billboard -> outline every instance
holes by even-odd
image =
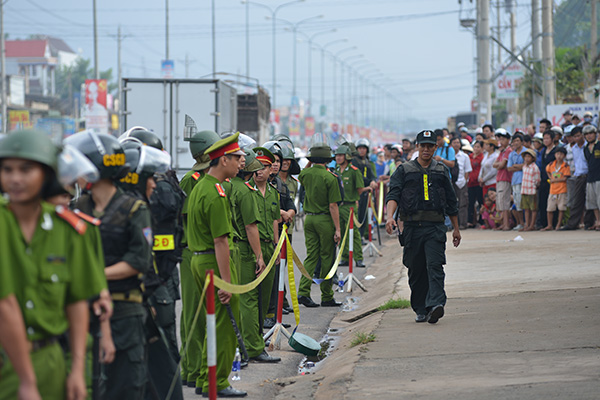
[[[173,78],[174,76],[174,60],[162,60],[161,63],[161,77],[164,78]]]
[[[8,130],[10,131],[14,130],[27,129],[32,127],[30,119],[30,114],[28,110],[9,110],[8,114],[9,116],[9,121]]]
[[[89,79],[85,81],[85,111],[86,129],[92,129],[98,133],[103,133],[108,134],[108,128],[107,93],[107,81],[104,79],[95,80]]]
[[[494,80],[494,88],[497,99],[515,99],[519,97],[518,87],[525,74],[525,69],[520,63],[512,63]]]
[[[583,115],[586,111],[590,111],[593,115],[595,120],[597,120],[599,113],[599,103],[576,103],[574,104],[551,105],[547,106],[546,118],[550,120],[553,126],[560,125],[565,122],[563,117],[563,113],[567,110],[571,110],[573,114],[577,114],[581,120],[583,119]]]

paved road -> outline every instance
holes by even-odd
[[[250,364],[248,368],[243,369],[241,375],[241,381],[233,382],[234,387],[248,391],[249,398],[260,399],[274,398],[279,390],[279,382],[282,378],[298,375],[298,367],[304,356],[294,351],[285,341],[280,351],[274,350],[271,354],[282,358],[282,362],[275,364]],[[297,331],[308,335],[319,342],[326,333],[332,319],[339,311],[339,308],[321,308],[309,309],[300,305],[300,324]],[[292,244],[300,259],[304,261],[306,254],[301,223],[297,231],[293,232]],[[191,388],[184,388],[184,399],[194,399],[198,397]],[[320,302],[320,292],[317,285],[313,285],[311,296],[316,302]],[[284,321],[292,325],[292,330],[295,324],[294,315],[284,316]],[[336,292],[335,297],[337,301],[343,301],[348,294]],[[358,269],[356,274],[361,278],[365,273],[365,269]],[[348,272],[348,267],[340,267],[340,271],[346,276]],[[370,264],[374,258],[366,256],[365,263]],[[296,271],[297,286],[299,282],[300,273]]]
[[[522,234],[523,241],[513,241],[518,234],[511,232],[485,232],[470,230],[463,233],[463,244],[457,249],[448,249],[447,283],[448,301],[445,317],[437,324],[415,324],[412,310],[396,310],[376,313],[350,324],[337,317],[332,321],[345,329],[339,352],[330,357],[317,376],[294,378],[299,384],[289,385],[280,392],[279,398],[288,398],[294,393],[293,386],[313,387],[312,392],[297,398],[326,398],[363,399],[372,396],[382,399],[598,399],[600,391],[600,260],[598,254],[599,233],[594,232],[535,232]],[[380,285],[382,299],[397,296],[408,298],[409,294],[405,271],[399,262],[401,251],[389,247],[383,264],[373,266],[373,272],[379,275],[401,270],[402,274],[396,285]],[[350,349],[349,341],[357,330],[374,333],[376,342]]]

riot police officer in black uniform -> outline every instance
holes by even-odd
[[[458,223],[458,206],[448,169],[441,163],[432,159],[437,147],[435,134],[430,129],[418,133],[417,140],[419,155],[417,159],[401,164],[391,177],[390,190],[387,196],[387,214],[386,229],[389,234],[398,227],[400,242],[404,247],[403,262],[408,269],[409,285],[411,289],[411,305],[416,314],[416,322],[436,323],[444,314],[444,306],[446,302],[446,295],[444,289],[444,280],[445,248],[447,229],[444,223],[445,215],[449,216],[453,226],[453,245],[457,247],[461,240]]]
[[[352,165],[357,168],[363,177],[364,183],[364,187],[370,187],[374,191],[377,187],[376,182],[377,178],[374,165],[369,159],[369,148],[370,144],[368,140],[364,138],[357,140],[355,145],[356,153],[352,159]],[[368,202],[368,192],[363,192],[360,196],[357,217],[362,224],[360,228],[361,236],[368,236],[368,232],[366,230],[369,224],[362,221],[366,221]]]

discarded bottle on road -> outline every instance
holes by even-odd
[[[343,272],[339,272],[338,277],[338,282],[339,292],[344,292],[344,282],[345,284],[343,277]]]
[[[235,381],[237,381],[241,380],[240,372],[241,366],[241,357],[239,349],[240,348],[236,348],[236,351],[233,363],[232,370],[232,375],[231,379]]]

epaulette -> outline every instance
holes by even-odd
[[[269,182],[269,183],[275,190],[279,190],[277,188],[277,185],[272,182]]]
[[[223,188],[220,183],[216,183],[215,186],[219,195],[222,197],[226,197],[226,194]]]
[[[226,178],[225,181],[229,183],[231,182],[229,178]]]
[[[337,178],[339,176],[337,174],[332,171],[328,169],[328,170],[331,174]]]
[[[81,235],[85,234],[87,227],[87,225],[83,219],[78,216],[72,211],[62,206],[56,206],[55,210],[58,216],[64,220],[70,225]]]
[[[292,176],[291,177],[292,179],[299,183],[299,181],[296,177]]]
[[[358,168],[356,166],[352,165],[349,166],[354,170],[357,170],[358,172]]]
[[[250,182],[245,182],[245,184],[249,189],[253,191],[257,191],[258,190],[249,183]]]
[[[196,173],[192,174],[192,178],[197,181],[201,176],[200,172],[194,172]]]
[[[73,210],[73,212],[82,219],[98,227],[101,223],[100,219],[94,217],[82,212],[81,210],[77,209]]]

